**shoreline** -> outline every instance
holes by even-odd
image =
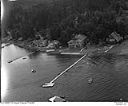
[[[2,47],[0,48],[4,48],[5,46],[9,46],[7,45],[13,44],[21,48],[23,48],[29,51],[34,52],[34,51],[37,52],[35,51],[45,52],[51,55],[53,54],[54,55],[60,54],[63,55],[79,55],[83,56],[85,53],[92,54],[93,52],[100,51],[104,51],[108,49],[110,47],[106,46],[102,46],[100,50],[99,47],[95,47],[96,46],[97,46],[96,44],[93,48],[93,46],[90,46],[86,48],[80,48],[82,49],[78,48],[70,49],[67,47],[68,48],[63,48],[59,49],[61,48],[55,49],[54,50],[54,51],[47,52],[47,50],[51,50],[53,48],[49,49],[51,48],[41,47],[34,46],[30,43],[32,42],[27,40],[25,41],[20,41],[8,40],[10,41],[3,42],[1,42],[6,44]]]
[[[111,58],[109,58],[109,55],[105,56],[107,53],[103,54],[102,52],[103,52],[103,48],[89,47],[91,48],[85,49],[82,51],[88,53],[89,55],[87,58],[83,58],[82,60],[69,70],[56,80],[55,81],[55,86],[52,88],[39,88],[39,86],[47,82],[53,80],[51,79],[58,75],[62,71],[57,72],[54,74],[50,76],[50,74],[47,74],[46,77],[42,78],[43,74],[39,73],[41,81],[39,79],[36,83],[37,78],[33,80],[32,84],[36,84],[31,86],[31,84],[24,87],[20,86],[20,89],[10,91],[10,97],[6,97],[4,101],[13,101],[15,100],[20,101],[24,101],[24,97],[27,97],[28,102],[29,101],[41,101],[39,100],[46,102],[50,98],[56,95],[59,96],[64,96],[67,101],[73,102],[78,101],[78,102],[91,101],[108,101],[110,100],[117,101],[121,98],[123,98],[123,100],[127,100],[127,95],[126,91],[127,91],[127,84],[128,80],[126,80],[127,78],[127,62],[124,56],[124,60],[119,59],[118,57],[115,61],[115,57],[110,55]],[[117,53],[115,50],[119,50],[120,47],[124,47],[124,45],[117,45],[111,49],[111,50],[107,52],[112,54],[114,50]],[[95,53],[100,53],[104,55],[101,55],[95,57],[89,57],[91,55],[98,55]],[[91,77],[93,81],[92,83],[88,83],[88,81]],[[125,88],[126,88],[126,89],[119,89],[120,87]],[[37,75],[38,73],[43,71],[37,71]],[[31,99],[29,95],[33,95]],[[30,90],[34,92],[34,93],[29,92]],[[25,94],[21,93],[24,90]],[[117,94],[119,95],[117,97],[116,93]],[[117,81],[119,81],[118,85]],[[18,96],[16,95],[20,95],[20,97]],[[105,47],[104,52],[106,49]],[[114,58],[114,63],[113,61]],[[118,77],[119,79],[116,78]]]
[[[93,55],[101,53],[105,53],[110,49],[111,49],[110,47],[114,48],[113,47],[115,46],[116,47],[122,44],[126,44],[124,43],[128,41],[125,41],[120,44],[112,45],[109,44],[105,46],[101,45],[103,46],[95,45],[89,45],[85,48],[86,47],[82,48],[77,48],[71,49],[67,47],[57,48],[58,49],[54,48],[53,49],[51,48],[43,47],[33,46],[32,43],[33,40],[16,41],[12,40],[5,40],[6,38],[1,42],[5,44],[6,45],[0,47],[3,48],[11,44],[13,44],[21,48],[23,48],[31,52],[37,52],[35,51],[45,52],[50,55],[59,55],[57,54],[64,55],[78,55],[82,56],[86,53],[88,53],[88,55]],[[50,51],[50,50],[54,50],[52,51]],[[48,53],[48,49],[49,51]],[[119,51],[118,49],[117,51]]]

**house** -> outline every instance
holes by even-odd
[[[42,41],[44,47],[46,47],[48,44],[48,40],[46,38],[44,41],[43,39],[43,43]]]
[[[68,43],[68,47],[71,48],[83,48],[84,46],[84,42],[87,37],[85,35],[79,34],[77,35],[76,35],[74,39],[70,40]]]
[[[59,48],[60,42],[56,40],[49,42],[48,46],[46,47],[49,48],[53,48],[51,49],[55,48]]]
[[[42,47],[47,46],[47,40],[40,39],[38,40],[34,40],[32,43],[33,46]]]
[[[76,48],[77,47],[76,42],[76,40],[70,40],[68,43],[68,47],[71,48]]]
[[[41,35],[40,31],[39,33],[38,31],[35,35],[36,39],[44,39]]]
[[[112,32],[109,36],[109,38],[107,40],[110,42],[118,42],[122,40],[123,39],[120,35],[120,34],[115,33],[117,32]]]

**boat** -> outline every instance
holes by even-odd
[[[32,68],[31,72],[34,73],[37,71],[33,69]]]
[[[25,57],[21,58],[24,59],[28,59]]]
[[[50,49],[45,51],[47,52],[46,53],[50,55],[54,55],[61,54],[61,51],[60,50]]]
[[[12,61],[7,62],[10,63],[14,61]]]
[[[55,49],[50,49],[45,51],[48,53],[49,52],[55,51]]]
[[[63,98],[58,96],[55,96],[51,98],[48,100],[51,102],[65,102],[67,101]]]
[[[90,85],[93,81],[93,79],[91,78],[90,79],[89,77],[88,82]]]

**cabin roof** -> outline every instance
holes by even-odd
[[[116,40],[118,41],[120,38],[120,34],[116,33],[117,32],[113,32],[109,35],[111,36]]]

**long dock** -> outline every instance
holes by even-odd
[[[75,65],[87,55],[86,53],[84,56],[83,56],[78,60],[67,68],[57,76],[51,81],[49,82],[52,83],[56,80],[62,75],[70,69]]]
[[[86,56],[87,56],[87,52],[86,54],[83,55],[85,56],[83,56],[78,60],[67,68],[53,79],[48,83],[46,83],[43,85],[41,86],[44,87],[53,87],[54,86],[54,82],[61,76],[70,69],[74,66]],[[109,49],[108,49],[104,52],[107,52],[113,48],[113,46],[110,46]]]
[[[46,83],[43,85],[42,86],[43,88],[52,87],[54,86],[54,81],[55,81],[62,75],[70,69],[80,61],[88,54],[85,54],[85,55],[81,57],[81,58],[71,65],[58,75],[52,80],[48,83]]]

